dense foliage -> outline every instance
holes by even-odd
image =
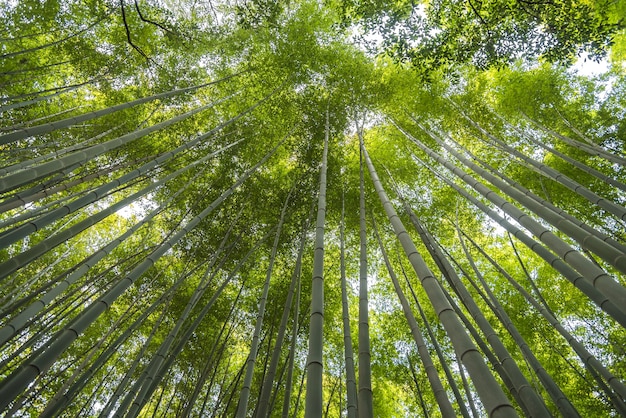
[[[0,412],[7,416],[352,416],[532,416],[626,416],[626,155],[626,77],[623,17],[626,2],[522,1],[335,2],[88,0],[0,2],[0,330]],[[565,66],[585,51],[593,59],[609,54],[608,69],[599,77],[583,77]]]

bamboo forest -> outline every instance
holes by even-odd
[[[626,0],[0,0],[0,417],[364,417],[626,417]]]

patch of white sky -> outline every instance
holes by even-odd
[[[390,35],[387,31],[391,30],[393,35],[401,36],[401,27],[397,26],[391,29],[387,24],[391,18],[385,15],[380,18],[380,24],[376,30],[368,30],[363,25],[357,24],[352,25],[349,30],[348,40],[365,51],[366,54],[371,55],[376,55],[382,48],[384,39],[384,35]],[[426,17],[426,8],[425,4],[419,4],[412,9],[412,19],[420,19]],[[386,31],[385,34],[381,31]]]
[[[116,214],[126,219],[136,219],[145,217],[149,212],[157,208],[159,206],[154,199],[152,194],[149,195],[137,201],[132,202],[116,212]]]
[[[357,46],[363,49],[368,55],[373,51],[379,51],[382,47],[384,38],[383,33],[379,30],[368,30],[362,25],[353,25],[349,30],[349,35],[348,40]],[[610,68],[610,63],[606,57],[600,60],[595,60],[590,58],[587,53],[581,53],[574,64],[569,70],[571,73],[587,77],[596,77],[604,74],[608,72]],[[413,14],[419,18],[426,18],[425,4],[420,4],[414,9]],[[384,16],[381,20],[383,24],[390,19]]]
[[[570,72],[574,73],[581,76],[594,77],[602,75],[608,72],[610,68],[610,62],[605,58],[599,61],[592,60],[586,53],[582,53],[578,58],[575,64],[570,68]]]
[[[593,78],[604,76],[608,73],[611,68],[611,64],[606,57],[598,61],[589,58],[587,54],[585,52],[579,56],[577,61],[569,70],[570,73],[575,75]],[[598,102],[603,102],[611,91],[616,80],[616,77],[607,77],[603,84],[604,88],[597,91],[595,96],[598,98]]]

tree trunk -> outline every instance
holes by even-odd
[[[519,398],[533,417],[549,417],[550,414],[543,400],[533,389],[494,329],[486,318],[457,274],[428,230],[422,225],[406,202],[404,202],[405,208],[410,217],[411,221],[418,232],[423,242],[442,273],[461,300],[489,343],[512,382]]]

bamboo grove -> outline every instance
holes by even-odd
[[[110,1],[65,2],[28,0],[1,4],[0,85],[0,410],[3,416],[393,417],[626,416],[626,118],[626,71],[621,57],[625,33],[614,27],[610,69],[595,79],[538,58],[485,68],[458,61],[455,67],[421,67],[364,51],[346,25],[368,15],[357,2],[186,2]],[[626,6],[618,2],[605,18],[610,19]],[[583,39],[596,37],[594,28],[581,29]]]

